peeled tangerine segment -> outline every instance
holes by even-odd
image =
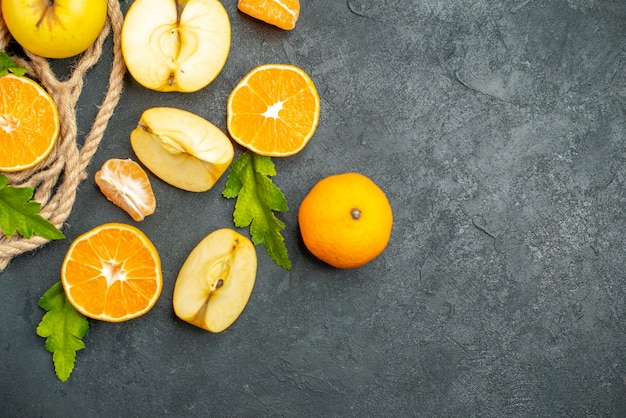
[[[180,319],[213,333],[218,333],[228,328],[240,316],[248,302],[255,283],[257,266],[257,259],[254,245],[248,238],[229,228],[223,228],[210,233],[194,248],[183,265],[176,280],[173,296],[173,305],[175,313]]]
[[[130,134],[131,145],[138,159],[153,173],[167,183],[186,191],[199,192],[209,190],[224,173],[232,161],[234,154],[234,150],[231,140],[217,127],[205,119],[193,113],[180,109],[165,107],[148,108],[142,115],[137,126]]]
[[[106,161],[95,175],[95,181],[98,186],[107,199],[125,211],[136,221],[141,221],[147,216],[155,212],[156,206],[156,202],[148,176],[138,163],[129,159],[119,159],[113,158]]]

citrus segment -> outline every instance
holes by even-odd
[[[242,12],[250,16],[285,30],[290,30],[295,28],[300,12],[300,5],[299,0],[239,0],[238,5],[238,9]]]
[[[227,110],[227,128],[232,138],[241,145],[260,155],[275,157],[283,157],[295,154],[305,147],[313,135],[318,125],[320,113],[320,99],[316,88],[310,77],[300,68],[286,64],[267,64],[255,68],[242,79],[229,96]]]
[[[329,176],[323,179],[314,186],[302,201],[298,214],[298,220],[303,242],[309,251],[324,262],[339,268],[353,268],[361,266],[376,258],[386,247],[389,241],[393,222],[392,209],[384,192],[370,178],[358,173],[346,173]]]
[[[138,317],[148,312],[154,305],[160,296],[162,288],[162,276],[160,259],[157,250],[145,234],[134,226],[117,223],[107,223],[99,226],[85,233],[72,242],[63,261],[61,272],[61,279],[68,301],[83,315],[95,319],[112,322],[120,322]]]
[[[156,207],[156,201],[148,176],[138,163],[129,159],[117,159],[113,158],[106,161],[95,175],[95,181],[98,186],[107,199],[125,211],[136,221],[141,221],[147,216],[153,213]]]
[[[0,78],[0,151],[0,171],[13,172],[33,167],[44,160],[51,152],[58,138],[60,130],[60,123],[57,105],[51,96],[36,82],[26,77],[20,77],[9,74]]]

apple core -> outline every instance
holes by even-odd
[[[231,36],[231,28],[228,13],[219,0],[135,0],[125,15],[121,36],[122,54],[130,74],[141,85],[152,90],[164,92],[192,92],[202,89],[213,81],[221,71],[225,64],[230,50]]]

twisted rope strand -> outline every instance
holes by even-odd
[[[59,109],[61,129],[55,148],[44,162],[33,168],[16,173],[6,173],[12,186],[27,186],[35,189],[34,199],[42,204],[40,214],[60,229],[71,212],[75,199],[78,186],[86,177],[86,170],[102,139],[109,121],[118,103],[122,91],[124,74],[126,70],[121,52],[120,40],[123,17],[118,0],[108,0],[106,24],[95,42],[81,56],[70,77],[63,81],[58,79],[50,67],[49,61],[26,51],[26,58],[12,57],[19,65],[26,67],[28,74],[39,81],[54,99]],[[82,92],[85,74],[101,59],[104,42],[113,31],[113,60],[106,94],[101,104],[94,121],[81,147],[77,143],[76,104]],[[36,236],[26,239],[16,234],[8,238],[0,233],[0,273],[4,270],[13,257],[45,245],[49,240]],[[0,14],[0,50],[4,50],[10,41],[10,34]]]

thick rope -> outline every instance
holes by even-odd
[[[102,139],[108,123],[117,105],[122,91],[124,75],[126,71],[121,51],[120,39],[123,17],[118,0],[108,0],[107,21],[100,35],[91,47],[81,55],[69,78],[60,81],[51,69],[48,60],[25,51],[27,58],[11,57],[20,65],[26,67],[28,75],[39,81],[54,99],[59,109],[61,130],[55,148],[44,162],[33,168],[16,173],[4,173],[9,179],[10,184],[17,187],[26,186],[36,189],[32,199],[42,204],[40,214],[60,229],[68,217],[75,201],[78,186],[87,176],[86,170]],[[103,51],[103,45],[112,30],[113,36],[113,60],[107,91],[89,132],[80,148],[77,142],[77,118],[76,105],[82,91],[85,74],[99,61]],[[16,234],[9,238],[0,233],[0,272],[4,270],[14,256],[39,248],[50,241],[35,235],[28,240]],[[10,35],[0,14],[0,50],[5,50],[10,40]]]

